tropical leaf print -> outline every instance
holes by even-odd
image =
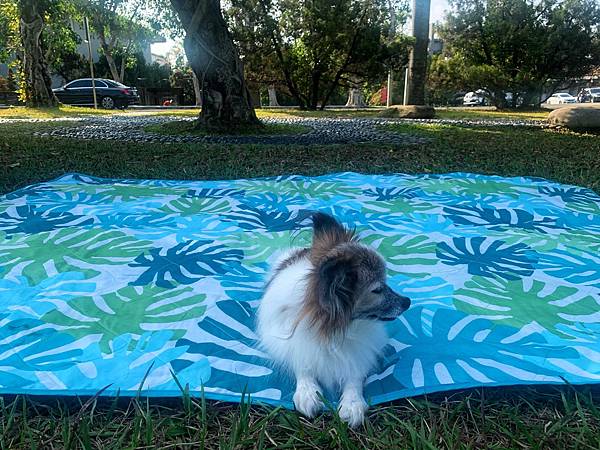
[[[20,275],[13,277],[6,276],[0,279],[0,304],[3,310],[10,313],[11,320],[20,317],[26,317],[39,319],[42,315],[56,308],[66,304],[73,298],[83,295],[90,295],[96,290],[96,283],[90,281],[80,272],[62,272],[48,277],[37,284],[32,284],[27,277]]]
[[[539,186],[539,192],[547,197],[560,199],[561,203],[567,208],[588,213],[596,214],[600,214],[600,196],[591,190],[577,187],[565,187]]]
[[[99,297],[92,295],[74,298],[63,308],[52,310],[43,316],[42,320],[57,327],[76,338],[94,335],[100,336],[99,342],[100,350],[104,353],[115,351],[114,338],[128,333],[135,339],[150,330],[167,329],[172,330],[174,340],[184,335],[191,321],[202,315],[206,308],[204,304],[205,294],[195,294],[192,288],[183,286],[171,289],[148,286],[126,286],[112,293]]]
[[[553,333],[561,333],[558,325],[571,325],[578,322],[589,323],[600,321],[600,298],[596,299],[591,295],[580,292],[577,288],[559,285],[550,287],[542,281],[509,280],[476,277],[465,283],[465,287],[456,291],[455,298],[456,308],[466,313],[474,315],[487,315],[496,322],[519,328],[535,322],[545,329]]]
[[[63,228],[51,232],[37,233],[31,236],[27,235],[15,235],[9,240],[7,245],[2,244],[0,248],[0,267],[15,276],[20,275],[26,276],[32,283],[37,284],[58,272],[83,272],[88,279],[97,275],[108,266],[120,266],[125,265],[132,261],[149,246],[149,242],[133,238],[121,231],[81,228],[75,230],[68,228]]]
[[[83,215],[87,215],[86,208],[106,204],[112,202],[112,197],[107,194],[100,194],[76,192],[69,192],[44,190],[39,192],[36,196],[35,200],[36,208],[41,208],[47,211],[60,212],[68,212]]]
[[[246,191],[242,189],[230,188],[198,188],[194,189],[189,189],[186,194],[186,197],[203,199],[205,198],[220,199],[220,200],[228,198],[242,197],[246,195]]]
[[[241,235],[238,246],[244,253],[244,261],[260,267],[267,268],[269,261],[273,261],[282,250],[294,247],[308,247],[311,245],[312,235],[309,229],[304,230],[300,230],[294,233],[282,232],[247,231]]]
[[[490,277],[500,277],[509,280],[513,280],[532,275],[538,255],[524,244],[507,245],[504,241],[481,237],[475,238],[453,238],[451,245],[443,241],[437,245],[436,255],[444,264],[454,266],[466,266],[468,273],[472,275],[478,275]]]
[[[53,372],[67,369],[75,364],[82,352],[77,346],[72,346],[75,340],[70,335],[58,331],[46,325],[43,321],[31,319],[16,319],[0,328],[0,388],[23,388],[37,382],[50,389],[55,388],[52,384]]]
[[[485,385],[600,382],[600,200],[593,191],[531,178],[505,178],[471,174],[427,175],[369,175],[342,173],[316,177],[284,176],[250,180],[196,181],[105,179],[76,174],[26,188],[0,198],[0,393],[92,395],[109,385],[106,395],[136,395],[139,389],[151,396],[180,396],[180,386],[188,386],[192,395],[237,402],[246,391],[253,399],[293,408],[294,380],[278,368],[260,348],[255,331],[255,315],[275,260],[290,247],[310,247],[312,241],[311,216],[315,211],[328,212],[357,233],[362,243],[377,248],[386,262],[389,287],[411,299],[412,307],[395,321],[385,323],[391,337],[379,364],[367,378],[364,391],[370,404],[410,395]],[[338,400],[334,392],[326,393],[328,401]]]
[[[185,353],[186,347],[172,347],[173,332],[169,330],[163,330],[144,333],[138,336],[127,334],[120,335],[114,338],[109,349],[94,343],[85,348],[79,359],[79,364],[68,372],[65,377],[76,377],[84,384],[97,384],[103,387],[110,386],[110,392],[117,394],[121,391],[133,391],[151,389],[163,390],[165,392],[180,392],[176,382],[171,373],[171,361],[175,360]],[[196,366],[194,383],[189,385],[199,389],[210,375],[210,366],[207,359],[203,358]],[[181,373],[178,378],[184,378]],[[110,353],[103,351],[107,349]]]
[[[230,211],[232,204],[236,204],[232,200],[224,198],[185,196],[176,198],[168,202],[160,208],[160,211],[165,214],[176,214],[182,217],[194,216],[200,214],[221,214]]]
[[[31,205],[23,205],[7,210],[0,215],[0,230],[4,231],[8,234],[20,233],[31,234],[50,231],[61,228],[81,226],[92,224],[94,220],[93,218],[72,214],[68,212],[46,211],[38,209]]]
[[[419,188],[409,187],[395,187],[391,188],[379,187],[375,187],[363,191],[363,194],[369,197],[373,197],[376,201],[390,201],[395,200],[399,198],[413,198],[417,196],[423,192]]]
[[[141,230],[145,230],[150,232],[157,229],[168,229],[174,227],[176,223],[174,217],[167,217],[163,214],[145,214],[135,215],[124,213],[116,213],[97,216],[99,226],[105,229],[120,229]]]
[[[250,230],[263,229],[272,232],[293,230],[299,227],[301,222],[308,218],[312,213],[311,211],[289,211],[283,208],[279,209],[267,209],[241,204],[231,213],[224,217],[224,220],[234,223],[241,228],[245,230]]]
[[[462,177],[445,177],[441,178],[431,178],[422,180],[419,184],[425,192],[436,194],[441,194],[445,193],[457,196],[470,197],[476,200],[483,196],[501,193],[504,197],[515,198],[519,195],[520,191],[519,186],[505,181],[498,181],[490,178],[484,179],[480,178]]]
[[[392,339],[391,345],[397,348],[397,363],[394,368],[394,376],[403,385],[418,390],[434,385],[458,386],[469,385],[493,385],[502,380],[510,380],[514,383],[533,382],[561,382],[560,375],[543,361],[550,353],[561,359],[576,358],[577,352],[565,346],[552,347],[540,333],[519,334],[519,329],[493,323],[485,316],[467,315],[459,311],[438,309],[431,320],[431,330],[425,332],[421,318],[422,309],[417,307],[409,310],[401,320],[395,322],[391,331]]]
[[[138,256],[135,261],[129,264],[132,267],[140,267],[146,269],[133,284],[139,286],[155,283],[157,287],[169,288],[174,287],[175,283],[182,284],[191,284],[205,276],[223,275],[236,270],[243,256],[243,252],[239,250],[230,248],[219,244],[215,245],[212,241],[200,240],[183,242],[166,249],[154,248],[145,253]]]
[[[151,199],[154,201],[160,201],[161,197],[173,198],[175,196],[179,197],[186,194],[188,190],[184,187],[166,187],[158,185],[144,185],[116,183],[105,189],[97,189],[98,193],[110,195],[114,201],[120,202],[139,201],[145,198]]]
[[[218,357],[218,364],[214,364],[208,384],[217,388],[223,388],[231,390],[231,376],[243,383],[235,386],[235,392],[246,392],[253,395],[257,392],[266,391],[271,387],[274,378],[272,366],[267,356],[257,349],[258,343],[254,331],[255,319],[255,311],[247,303],[229,300],[216,303],[216,308],[209,313],[207,317],[200,321],[197,325],[202,332],[196,339],[181,339],[177,342],[177,346],[186,346],[188,359],[180,359],[172,362],[176,374],[194,364],[198,356],[211,355],[208,360],[213,360]],[[273,393],[277,399],[281,398],[281,388],[289,393],[292,387],[289,382],[283,384],[277,393]]]
[[[457,224],[463,225],[488,226],[492,229],[503,230],[510,227],[521,228],[546,233],[548,228],[556,228],[556,219],[549,217],[541,217],[537,218],[531,213],[522,209],[507,209],[487,208],[479,206],[462,205],[457,207],[444,207],[444,214]]]
[[[538,267],[546,273],[559,279],[567,281],[574,284],[594,286],[600,288],[600,255],[584,251],[580,251],[578,257],[573,257],[572,251],[566,248],[561,248],[545,254],[541,256]]]

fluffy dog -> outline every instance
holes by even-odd
[[[380,255],[373,249],[360,243],[355,233],[347,229],[331,216],[317,212],[313,217],[313,239],[311,248],[293,248],[279,259],[266,286],[258,311],[257,329],[262,347],[274,360],[296,378],[296,390],[293,398],[296,409],[306,416],[313,417],[322,409],[321,386],[341,394],[338,410],[341,418],[354,428],[363,423],[367,405],[363,396],[364,379],[375,366],[387,339],[383,321],[392,321],[410,306],[410,300],[394,292],[386,283],[385,263]]]

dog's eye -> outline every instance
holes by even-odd
[[[382,287],[378,287],[378,288],[372,290],[371,292],[375,294],[381,294],[383,292],[383,288]]]

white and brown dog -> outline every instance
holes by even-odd
[[[276,362],[295,376],[296,388],[293,400],[297,410],[309,417],[315,416],[322,408],[320,385],[342,393],[338,410],[341,418],[354,428],[362,423],[367,406],[363,396],[363,385],[366,377],[375,367],[378,358],[388,339],[383,322],[393,320],[410,307],[410,300],[394,292],[386,283],[385,262],[375,250],[359,243],[356,235],[330,216],[317,212],[313,217],[313,239],[311,248],[294,248],[280,258],[267,285],[259,307],[257,329],[262,347]]]

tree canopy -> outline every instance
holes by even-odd
[[[253,81],[275,84],[285,88],[301,107],[315,109],[320,103],[323,108],[339,86],[350,88],[367,81],[385,78],[388,68],[396,68],[406,65],[410,40],[400,32],[407,16],[408,6],[404,0],[232,0],[225,12],[235,40],[239,45],[248,78]]]
[[[430,86],[439,89],[449,86],[460,89],[484,89],[498,106],[505,106],[506,94],[511,93],[509,106],[526,105],[543,101],[545,92],[548,96],[557,89],[567,87],[572,80],[585,75],[600,64],[600,4],[595,0],[450,0],[452,9],[441,32],[446,45],[445,54],[434,59],[430,73]]]

